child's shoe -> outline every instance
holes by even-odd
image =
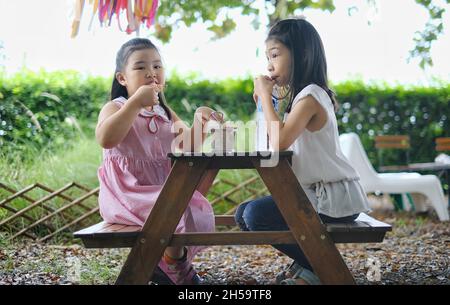
[[[199,276],[193,266],[186,258],[186,251],[184,256],[177,260],[171,258],[164,254],[158,265],[161,269],[171,280],[174,284],[179,285],[196,285],[201,284],[203,280]]]

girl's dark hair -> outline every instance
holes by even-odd
[[[322,41],[316,29],[307,21],[301,18],[279,20],[270,30],[266,41],[275,40],[281,43],[289,49],[291,56],[291,63],[292,67],[288,90],[285,97],[288,97],[289,102],[285,110],[288,114],[291,111],[292,103],[296,95],[304,88],[310,84],[314,83],[324,89],[329,96],[336,110],[338,104],[334,92],[328,87],[326,58]]]
[[[122,45],[118,52],[116,56],[116,67],[113,79],[111,90],[111,100],[115,99],[121,96],[128,99],[128,93],[126,87],[120,84],[116,78],[116,73],[123,71],[128,59],[132,53],[139,50],[148,49],[154,49],[159,53],[157,48],[149,39],[141,38],[134,38]],[[166,100],[163,92],[158,92],[159,99],[159,103],[165,111],[169,119],[171,119],[171,115],[170,111],[166,105]]]

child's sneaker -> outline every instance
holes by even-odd
[[[186,259],[186,255],[182,258],[178,260],[173,260],[165,255],[160,261],[158,265],[163,272],[167,275],[174,284],[179,285],[197,285],[202,283],[202,279],[198,275],[192,264]]]

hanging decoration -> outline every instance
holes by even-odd
[[[110,26],[114,16],[117,20],[119,29],[129,34],[133,32],[139,33],[139,29],[141,25],[145,25],[148,28],[154,24],[156,14],[158,7],[158,0],[89,0],[89,4],[93,7],[91,19],[89,25],[89,31],[91,28],[96,15],[97,16],[101,26]],[[78,33],[80,22],[85,4],[85,0],[75,0],[75,15],[73,20],[71,37],[74,38]],[[128,24],[124,30],[120,21],[120,16],[123,11],[125,11]]]

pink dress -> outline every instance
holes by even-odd
[[[152,111],[142,110],[134,122],[129,132],[120,144],[113,148],[103,150],[103,162],[98,171],[98,176],[100,184],[99,199],[100,214],[106,222],[142,226],[154,205],[171,168],[170,159],[166,156],[171,150],[171,143],[175,136],[171,131],[172,121],[168,119],[162,107],[157,104]],[[215,226],[213,209],[205,197],[196,190],[176,229],[176,233],[185,232],[213,232]],[[193,256],[204,247],[188,247],[188,259],[192,260]],[[121,97],[113,101],[120,107],[126,102],[125,98]]]

